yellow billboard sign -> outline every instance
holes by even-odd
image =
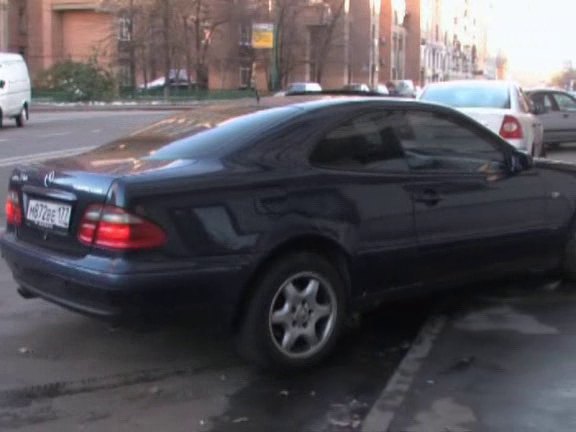
[[[272,49],[274,46],[274,24],[267,24],[257,23],[252,25],[252,47],[255,49]]]

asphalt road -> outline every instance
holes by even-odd
[[[168,323],[116,327],[71,313],[40,300],[23,300],[15,292],[16,287],[4,263],[0,261],[0,430],[39,431],[189,431],[214,431],[339,432],[360,430],[362,420],[431,311],[446,300],[446,296],[385,307],[364,318],[355,326],[348,329],[335,356],[323,366],[297,376],[273,376],[262,373],[245,364],[236,356],[230,334],[217,326],[190,320]],[[107,142],[171,114],[166,112],[73,112],[36,114],[24,130],[9,125],[0,132],[0,190],[6,190],[10,171],[15,164],[66,154]],[[551,153],[552,157],[576,162],[576,147],[565,146]]]

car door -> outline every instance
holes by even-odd
[[[538,117],[543,124],[544,132],[544,142],[548,144],[555,143],[561,141],[560,133],[562,126],[561,114],[555,101],[549,92],[541,92],[531,93],[530,97],[533,103],[538,109],[539,112]]]
[[[541,148],[543,141],[543,125],[541,120],[532,113],[531,103],[521,88],[515,86],[515,92],[517,111],[517,115],[525,133],[527,148],[531,150],[530,154],[537,155],[541,154]]]
[[[312,197],[321,196],[328,190],[337,190],[341,209],[354,207],[354,216],[348,234],[347,241],[351,248],[352,256],[351,260],[353,285],[359,289],[362,297],[378,296],[384,290],[404,288],[414,284],[417,279],[412,267],[416,254],[413,206],[409,189],[410,179],[408,167],[402,153],[401,147],[395,131],[398,123],[398,115],[393,111],[371,109],[338,122],[316,143],[310,157],[310,163],[322,174],[317,184],[307,179],[305,194]],[[322,200],[314,199],[317,207]]]
[[[495,136],[462,117],[417,110],[410,110],[405,113],[404,130],[401,135],[402,144],[412,175],[411,192],[415,208],[415,223],[419,247],[418,272],[425,282],[442,282],[465,279],[505,272],[538,264],[542,253],[552,246],[547,238],[544,214],[546,200],[544,186],[537,170],[533,169],[512,173],[508,168],[506,152],[515,151]]]
[[[561,142],[576,142],[576,99],[567,93],[557,92],[553,92],[551,95],[557,108],[556,117],[557,133]]]

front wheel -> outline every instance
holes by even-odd
[[[316,364],[327,356],[333,348],[342,329],[345,316],[345,294],[344,285],[338,272],[331,263],[321,256],[309,253],[289,254],[274,261],[264,272],[256,286],[253,296],[247,306],[237,340],[239,352],[248,360],[266,368],[281,369],[302,369]]]

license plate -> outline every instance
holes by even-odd
[[[69,205],[51,202],[36,200],[30,200],[28,206],[26,218],[29,222],[45,228],[52,228],[56,227],[64,229],[68,229],[70,220],[71,210],[71,206]]]

